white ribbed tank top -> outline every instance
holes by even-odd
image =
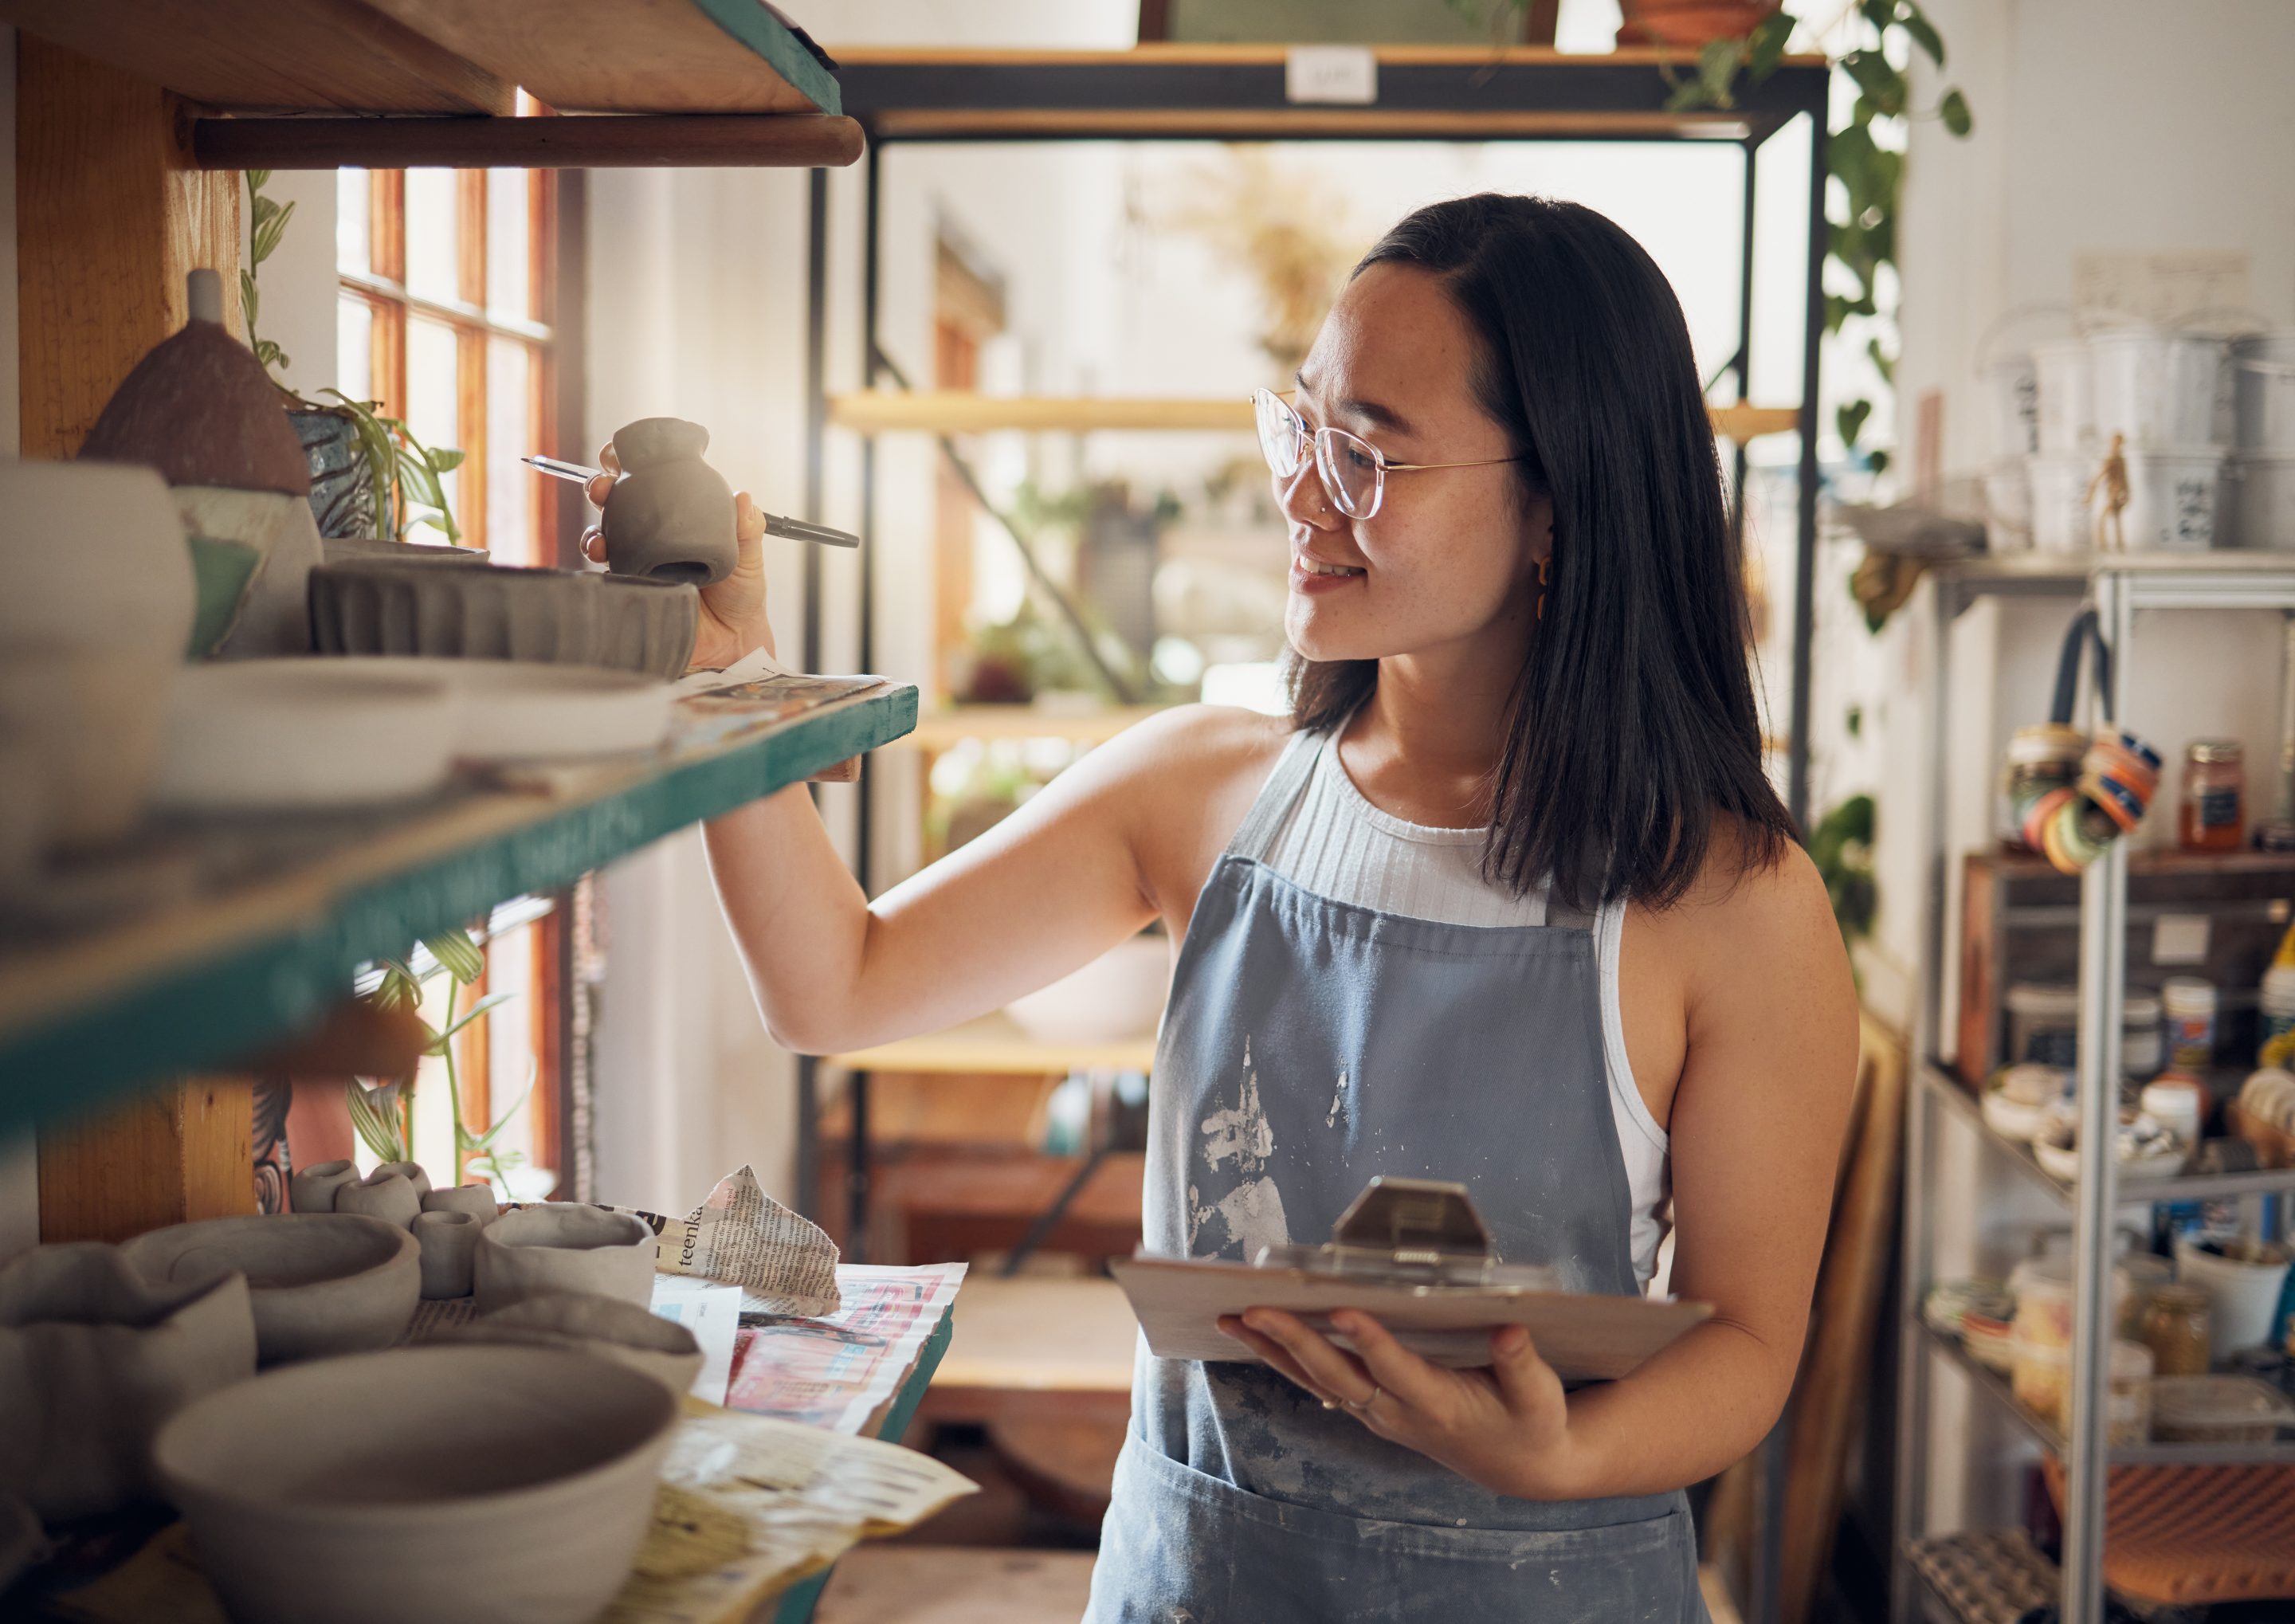
[[[1379,810],[1355,787],[1340,761],[1335,729],[1320,744],[1312,775],[1262,860],[1273,870],[1315,894],[1380,911],[1443,923],[1482,927],[1545,925],[1548,903],[1542,888],[1518,898],[1486,879],[1480,869],[1484,828],[1438,828],[1408,822]],[[1638,1285],[1647,1287],[1663,1237],[1670,1179],[1668,1135],[1653,1119],[1632,1078],[1623,1039],[1618,977],[1624,903],[1603,905],[1595,919],[1607,1088],[1630,1193],[1629,1246]]]

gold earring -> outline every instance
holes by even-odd
[[[1541,558],[1538,564],[1538,576],[1540,588],[1535,611],[1535,618],[1542,621],[1548,592],[1550,558]]]

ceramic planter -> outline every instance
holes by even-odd
[[[433,1345],[314,1363],[260,1376],[191,1406],[165,1427],[153,1449],[156,1470],[187,1522],[203,1569],[233,1619],[250,1624],[400,1624],[410,1619],[472,1619],[477,1597],[488,1624],[582,1624],[599,1616],[622,1585],[649,1522],[660,1464],[673,1440],[680,1407],[657,1381],[602,1359],[537,1347]]]
[[[246,1280],[238,1275],[154,1284],[143,1278],[116,1246],[88,1242],[35,1247],[0,1270],[0,1500],[14,1496],[46,1519],[65,1519],[106,1511],[151,1492],[148,1452],[156,1429],[184,1404],[254,1374],[257,1338]]]
[[[326,1213],[335,1212],[337,1194],[342,1187],[360,1180],[355,1164],[349,1160],[331,1160],[295,1171],[290,1178],[290,1204],[292,1211],[302,1213]]]
[[[311,484],[308,501],[321,537],[372,536],[376,527],[372,467],[364,455],[354,418],[339,407],[288,411],[285,416],[302,450]]]
[[[387,1164],[374,1170],[363,1180],[338,1187],[333,1212],[372,1218],[402,1228],[409,1228],[421,1212],[421,1196],[411,1180],[392,1168],[400,1164]]]
[[[642,1220],[630,1215],[568,1202],[531,1206],[507,1212],[486,1228],[478,1248],[475,1276],[477,1307],[486,1314],[535,1296],[564,1292],[594,1293],[644,1307],[650,1302],[656,1250],[655,1234]]]
[[[233,1272],[244,1273],[249,1284],[258,1362],[265,1365],[388,1346],[405,1333],[421,1296],[418,1245],[410,1230],[372,1218],[339,1212],[222,1218],[178,1225],[139,1236],[120,1247],[123,1257],[146,1281],[161,1285],[212,1282]]]
[[[688,1392],[699,1375],[705,1356],[689,1328],[633,1303],[591,1294],[551,1293],[533,1297],[480,1318],[453,1333],[453,1340],[551,1346],[611,1359],[649,1375],[679,1395]]]
[[[622,470],[600,520],[610,570],[617,575],[703,586],[730,575],[738,559],[733,494],[728,482],[701,459],[710,436],[702,424],[658,416],[633,422],[616,432],[612,443]]]
[[[412,1229],[418,1244],[421,1274],[421,1295],[427,1300],[459,1299],[472,1294],[475,1250],[484,1227],[477,1217],[466,1212],[421,1212],[413,1220]]]
[[[307,598],[309,572],[322,561],[321,543],[308,504],[302,497],[274,491],[246,490],[214,486],[177,486],[173,492],[185,533],[247,546],[259,555],[260,563],[233,628],[217,650],[220,658],[307,655],[313,645]]]
[[[430,1189],[421,1196],[423,1212],[466,1212],[478,1220],[481,1226],[491,1224],[499,1216],[500,1209],[490,1186],[484,1184],[469,1184],[445,1189]]]
[[[167,489],[150,469],[78,462],[0,461],[0,731],[28,741],[40,763],[36,774],[0,784],[0,796],[12,803],[39,797],[38,820],[65,849],[89,850],[117,841],[140,819],[156,771],[160,722],[195,621],[196,591],[192,559]]]
[[[1621,0],[1623,20],[1616,39],[1621,46],[1660,45],[1694,50],[1716,40],[1744,38],[1767,16],[1778,9],[1779,0]]]

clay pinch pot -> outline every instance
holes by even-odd
[[[467,1212],[483,1226],[493,1223],[500,1215],[500,1207],[490,1185],[479,1183],[426,1190],[421,1196],[423,1212]]]
[[[409,1228],[421,1212],[421,1197],[412,1182],[388,1165],[375,1169],[363,1181],[344,1184],[337,1187],[334,1212],[339,1214],[355,1214],[374,1219],[400,1228]]]
[[[373,1218],[339,1212],[230,1217],[179,1224],[135,1237],[119,1248],[124,1258],[146,1281],[157,1285],[211,1282],[234,1271],[248,1277],[259,1364],[265,1365],[388,1346],[406,1332],[420,1300],[419,1248],[410,1230]]]
[[[675,1434],[680,1405],[657,1381],[605,1360],[545,1348],[434,1344],[316,1362],[262,1375],[188,1407],[163,1429],[153,1448],[155,1471],[186,1521],[203,1570],[233,1619],[247,1624],[404,1624],[407,1620],[486,1620],[488,1624],[584,1624],[601,1613],[625,1581],[650,1520],[660,1465]]]
[[[35,1247],[0,1269],[0,1499],[20,1498],[43,1517],[56,1521],[108,1511],[152,1491],[148,1450],[156,1430],[184,1404],[254,1375],[257,1342],[248,1282],[237,1273],[173,1283],[148,1282],[112,1245],[84,1242]]]
[[[419,1246],[421,1297],[426,1300],[449,1300],[470,1296],[472,1293],[475,1253],[483,1226],[478,1217],[464,1212],[425,1211],[413,1219],[412,1229]]]
[[[600,520],[610,571],[615,575],[700,587],[729,576],[738,561],[733,493],[728,482],[700,458],[709,441],[708,430],[700,424],[669,417],[641,419],[616,431],[612,442],[621,471]]]
[[[607,1359],[645,1373],[680,1396],[690,1390],[699,1375],[705,1358],[695,1336],[686,1326],[629,1302],[590,1293],[558,1293],[534,1296],[478,1318],[447,1334],[442,1340],[478,1342],[503,1342],[556,1347]]]
[[[478,1249],[474,1289],[479,1312],[490,1313],[531,1297],[565,1292],[595,1293],[645,1308],[650,1302],[657,1248],[655,1233],[642,1220],[572,1202],[521,1207],[505,1213],[485,1229]]]
[[[323,1162],[291,1172],[290,1181],[290,1205],[292,1212],[302,1213],[330,1213],[335,1211],[339,1191],[345,1186],[360,1182],[354,1163],[347,1158]]]
[[[418,1198],[430,1193],[434,1187],[427,1171],[419,1163],[405,1161],[380,1163],[370,1179],[380,1175],[396,1174],[405,1178],[413,1187]]]

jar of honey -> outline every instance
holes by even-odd
[[[2157,1286],[2145,1308],[2139,1328],[2140,1340],[2152,1351],[2155,1374],[2160,1376],[2206,1375],[2211,1359],[2211,1298],[2204,1288],[2184,1283],[2170,1283]]]
[[[2244,831],[2243,747],[2236,739],[2195,739],[2187,746],[2182,779],[2179,817],[2179,845],[2185,851],[2226,852],[2241,848]]]

